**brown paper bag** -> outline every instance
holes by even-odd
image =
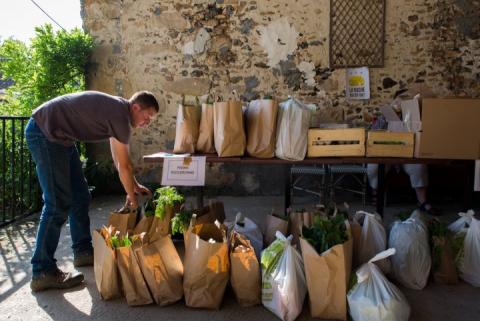
[[[221,223],[223,223],[225,219],[225,214],[223,202],[210,202],[209,206],[206,206],[199,210],[194,211],[195,214],[197,214],[196,223],[194,224],[203,224],[214,223],[217,219]]]
[[[129,247],[122,247],[116,248],[117,261],[124,292],[128,305],[133,306],[149,304],[153,302],[136,257],[134,253],[134,245]]]
[[[171,220],[178,211],[179,213],[181,204],[178,204],[174,206],[166,205],[165,210],[164,218],[162,219],[156,216],[153,219],[150,229],[147,234],[149,242],[153,242],[157,240],[166,235],[171,234]]]
[[[121,283],[118,274],[115,250],[107,245],[106,241],[102,235],[101,235],[99,230],[94,230],[92,234],[93,238],[94,256],[94,271],[97,288],[103,300],[107,300],[119,297],[121,296]]]
[[[246,114],[247,153],[251,156],[261,158],[270,158],[274,157],[276,137],[276,121],[278,109],[278,103],[274,100],[265,99],[261,100],[250,101]]]
[[[214,224],[202,224],[189,228],[186,234],[185,242],[184,279],[183,283],[186,305],[191,307],[219,309],[229,277],[229,268],[228,247],[226,241],[226,232],[224,227],[219,228]],[[215,240],[215,243],[208,243],[209,238]]]
[[[214,140],[214,112],[212,104],[202,104],[201,118],[200,122],[199,135],[196,146],[196,151],[202,153],[215,153]]]
[[[293,237],[292,241],[291,243],[295,245],[299,246],[299,239],[301,235],[303,226],[310,227],[313,223],[314,216],[315,214],[311,212],[305,212],[292,212],[290,215],[290,233]]]
[[[199,109],[197,106],[188,106],[180,104],[178,108],[177,118],[176,123],[176,133],[174,147],[174,153],[194,153],[198,137],[199,129],[199,124],[200,120]]]
[[[349,240],[342,244],[338,244],[321,254],[317,253],[314,247],[309,244],[305,239],[300,238],[300,242],[302,251],[310,303],[311,316],[315,318],[341,320],[347,320],[347,304],[346,299],[351,269],[353,242],[351,234]]]
[[[253,247],[247,239],[237,232],[233,231],[231,235],[231,246],[230,259],[231,263],[230,282],[239,304],[244,307],[256,305],[261,303],[261,277],[259,264]]]
[[[135,251],[141,270],[155,302],[162,306],[174,303],[183,297],[183,266],[179,256],[170,236],[165,236],[152,243],[139,247]]]
[[[145,216],[138,222],[133,231],[133,234],[136,235],[143,233],[147,233],[147,235],[149,231],[153,222],[154,216]]]
[[[441,237],[433,236],[432,239],[433,243],[432,250],[432,271],[433,277],[435,282],[441,284],[458,284],[458,276],[455,264],[454,259],[453,253],[451,245],[451,240],[447,237]]]
[[[242,103],[239,101],[230,101],[226,102],[214,102],[214,139],[215,149],[219,157],[243,156],[246,145],[246,140],[244,128],[243,118]]]
[[[128,232],[132,232],[135,227],[137,216],[136,210],[126,209],[121,209],[123,210],[111,212],[108,221],[108,225],[114,227],[118,231],[119,231],[121,236],[125,235]]]
[[[264,246],[266,247],[276,240],[276,231],[280,231],[283,235],[287,235],[288,229],[288,221],[273,215],[268,215],[267,214],[266,219],[264,238]]]

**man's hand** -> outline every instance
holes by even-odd
[[[150,190],[144,186],[138,183],[133,173],[133,165],[130,158],[129,153],[129,148],[127,144],[124,144],[114,138],[110,138],[110,143],[112,155],[112,158],[118,171],[120,179],[125,190],[127,194],[125,205],[125,207],[132,209],[136,209],[138,206],[138,202],[137,195],[146,194],[149,198],[153,195]]]
[[[152,192],[146,187],[140,184],[136,183],[134,186],[134,191],[136,194],[143,195],[147,195],[149,199],[151,196],[152,198]]]
[[[134,209],[135,211],[138,207],[138,201],[136,196],[134,195],[130,197],[128,194],[126,197],[126,201],[124,207],[125,208]]]

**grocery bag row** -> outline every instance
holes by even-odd
[[[354,320],[408,320],[410,309],[406,298],[387,276],[406,287],[419,290],[425,287],[431,275],[436,283],[458,283],[458,277],[475,286],[480,286],[480,222],[475,219],[473,211],[460,214],[460,218],[448,226],[437,221],[427,222],[420,212],[414,211],[410,216],[395,220],[388,234],[378,214],[361,211],[351,214],[348,209],[318,207],[312,211],[293,211],[281,215],[268,213],[263,230],[251,219],[239,213],[232,222],[226,221],[223,203],[213,202],[201,209],[187,210],[183,204],[183,198],[171,187],[164,187],[168,192],[168,201],[158,197],[155,205],[140,211],[123,211],[111,213],[107,227],[94,231],[95,265],[95,276],[99,292],[104,300],[124,296],[130,306],[154,303],[161,305],[171,304],[184,298],[188,307],[220,309],[226,287],[229,282],[240,306],[261,304],[283,320],[295,320],[302,310],[307,293],[312,317],[325,319],[346,320],[349,312]],[[171,237],[172,233],[183,234],[185,252],[182,261]]]

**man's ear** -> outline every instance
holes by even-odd
[[[135,103],[133,104],[132,105],[132,110],[137,111],[137,112],[141,110],[141,106],[139,104]]]

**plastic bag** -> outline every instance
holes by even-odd
[[[288,100],[279,104],[279,109],[277,123],[277,130],[276,141],[275,156],[282,159],[291,160],[304,160],[307,151],[308,131],[310,123],[311,112],[311,108],[290,96]]]
[[[235,219],[235,222],[224,222],[228,230],[228,236],[231,232],[233,230],[243,235],[249,240],[255,251],[256,256],[259,262],[260,261],[260,257],[263,246],[263,235],[260,229],[255,222],[248,218],[243,216],[241,213],[238,213]]]
[[[262,254],[261,267],[262,265],[262,302],[265,307],[284,321],[294,321],[302,311],[303,305],[307,290],[302,257],[291,245],[292,236],[286,238],[281,232],[276,233],[277,240],[272,243]]]
[[[459,218],[448,226],[448,229],[455,233],[460,233],[458,232],[465,231],[466,233],[466,229],[471,223],[472,219],[475,215],[474,211],[470,209],[466,212],[462,212],[458,213],[459,217]]]
[[[406,299],[397,287],[388,281],[374,262],[387,258],[395,253],[395,249],[389,249],[379,253],[356,271],[358,282],[347,295],[351,316],[354,321],[381,321],[385,320],[394,321],[408,321],[410,313],[410,308]]]
[[[355,236],[354,244],[355,248],[355,263],[357,266],[366,263],[378,253],[385,250],[387,247],[386,231],[381,222],[382,220],[378,214],[374,214],[363,211],[357,211],[352,219],[354,223],[353,228],[354,229],[359,225],[361,226],[361,230],[358,240]],[[389,273],[390,269],[389,259],[381,260],[376,263],[384,273]],[[363,217],[363,223],[361,222]]]
[[[474,218],[472,218],[471,224],[466,234],[464,242],[464,257],[459,268],[461,273],[461,278],[476,287],[480,287],[480,221]]]
[[[389,243],[389,247],[396,249],[396,254],[391,257],[392,266],[395,278],[408,288],[417,289],[423,289],[428,281],[431,265],[431,257],[428,239],[428,231],[423,221],[414,212],[409,219],[402,221],[395,221],[390,232]]]
[[[473,210],[470,210],[465,213],[459,213],[460,218],[449,226],[452,231],[456,232],[459,237],[463,237],[464,234],[463,247],[457,255],[457,260],[461,278],[475,287],[480,287],[480,220],[475,219]]]

